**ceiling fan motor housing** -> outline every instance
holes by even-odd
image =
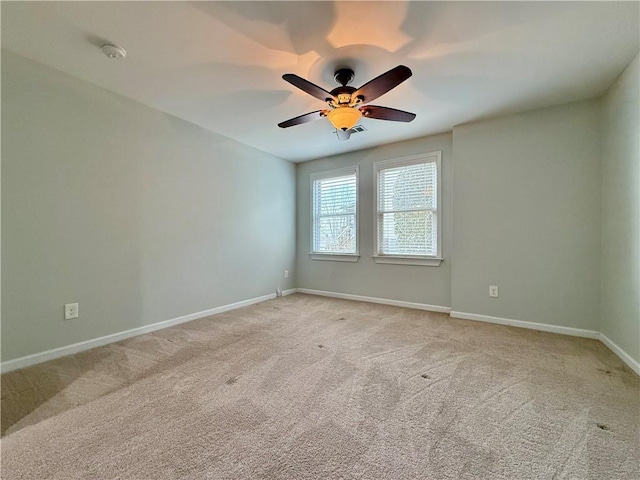
[[[337,101],[330,99],[330,104],[334,107],[345,105],[351,105],[353,99],[351,94],[357,90],[353,87],[345,86],[340,86],[342,87],[337,87],[330,92],[331,94]]]

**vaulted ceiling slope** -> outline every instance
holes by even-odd
[[[135,100],[277,156],[297,162],[450,130],[455,125],[487,117],[597,96],[608,87],[640,49],[639,2],[172,2],[2,2],[2,47]],[[280,130],[277,123],[305,112],[321,109],[325,105],[280,79],[283,73],[295,73],[327,89],[334,88],[333,72],[337,66],[350,66],[355,72],[355,87],[401,63],[411,68],[414,76],[376,102],[418,114],[410,124],[361,119],[365,131],[339,143],[329,122],[324,120]],[[102,43],[114,43],[127,49],[126,60],[111,61],[99,50]]]

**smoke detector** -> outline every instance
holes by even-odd
[[[110,44],[106,44],[102,46],[102,50],[105,54],[105,55],[111,59],[122,59],[126,57],[126,51],[122,48],[115,45]]]

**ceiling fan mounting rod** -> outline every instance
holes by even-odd
[[[354,73],[352,69],[348,68],[339,68],[334,72],[334,77],[335,81],[344,87],[353,81],[354,77]]]

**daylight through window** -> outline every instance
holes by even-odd
[[[410,159],[376,163],[377,177],[377,211],[378,255],[438,257],[438,182],[439,158],[414,157]]]
[[[316,174],[312,178],[312,214],[313,228],[312,253],[341,254],[357,254],[357,167]]]

